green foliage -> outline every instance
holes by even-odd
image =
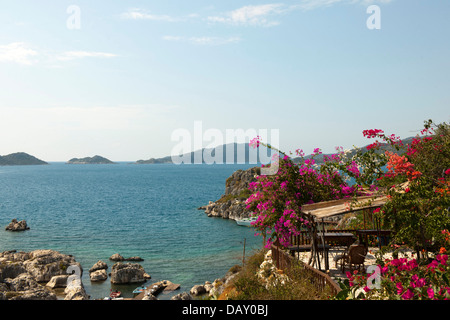
[[[310,277],[299,264],[295,264],[288,270],[284,270],[284,274],[286,275],[288,280],[283,283],[278,283],[273,286],[266,286],[257,275],[260,266],[264,259],[265,250],[261,250],[249,258],[245,266],[233,280],[233,283],[238,293],[233,299],[240,300],[315,300],[326,299],[330,296],[330,292],[319,292],[312,284]]]
[[[449,188],[450,176],[448,171],[450,167],[450,127],[446,123],[435,125],[432,129],[432,121],[425,122],[425,128],[422,132],[428,135],[415,138],[402,158],[393,156],[391,158],[392,174],[385,179],[397,179],[393,181],[384,181],[385,185],[389,183],[407,181],[403,186],[395,185],[387,191],[390,199],[382,209],[384,220],[395,233],[395,242],[404,242],[418,251],[425,250],[436,251],[442,244],[444,240],[441,231],[450,228],[450,216],[449,209],[450,205]]]

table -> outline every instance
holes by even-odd
[[[328,244],[332,243],[336,244],[340,244],[348,247],[349,246],[355,241],[355,236],[351,233],[347,233],[335,232],[337,233],[329,232],[324,232],[323,235],[324,239]],[[321,237],[322,233],[319,233],[318,236]]]
[[[362,236],[366,236],[366,240],[368,235],[374,235],[379,237],[379,247],[381,247],[382,243],[382,242],[387,243],[387,237],[388,239],[392,232],[391,230],[382,230],[371,229],[367,230],[357,230],[356,232],[359,237],[361,243],[362,242],[363,242]]]
[[[389,235],[393,232],[390,230],[382,230],[371,229],[367,230],[356,230],[356,233],[359,235]]]

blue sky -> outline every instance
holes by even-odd
[[[171,140],[171,133],[181,128],[193,131],[195,121],[202,121],[203,130],[217,129],[225,135],[226,129],[279,129],[280,147],[286,151],[302,148],[308,154],[317,146],[325,152],[333,152],[335,146],[362,146],[371,142],[362,138],[362,130],[377,128],[406,137],[418,134],[424,121],[431,118],[437,123],[450,120],[450,41],[450,2],[445,0],[302,0],[281,2],[232,0],[223,1],[126,1],[0,0],[0,132],[3,138],[0,144],[0,155],[23,151],[47,161],[66,161],[71,158],[99,154],[115,161],[131,161],[169,155],[177,142]],[[366,22],[371,15],[366,10],[370,5],[377,5],[380,10],[381,29],[368,29]]]

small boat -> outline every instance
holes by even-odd
[[[146,290],[148,288],[146,287],[136,287],[138,288],[134,289],[132,293],[134,294],[138,294]]]
[[[117,298],[121,296],[121,292],[117,290],[113,291],[111,289],[110,296],[112,298]]]
[[[237,224],[243,226],[252,227],[252,222],[255,222],[257,219],[257,217],[252,217],[248,218],[244,218],[236,221]]]

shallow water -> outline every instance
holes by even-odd
[[[180,284],[181,288],[172,294],[162,294],[159,299],[168,299],[174,294],[189,290],[193,285],[211,281],[223,276],[232,265],[241,264],[245,238],[247,256],[262,246],[262,239],[254,236],[253,228],[238,226],[235,221],[218,218],[208,218],[205,213],[197,208],[217,199],[224,193],[226,180],[234,171],[251,167],[251,165],[173,165],[169,164],[147,165],[138,165],[123,163],[112,165],[70,165],[62,163],[52,163],[46,166],[26,166],[0,167],[0,251],[10,250],[29,251],[37,249],[51,249],[74,255],[84,270],[82,278],[86,290],[92,299],[108,296],[111,288],[122,290],[124,297],[133,297],[132,290],[139,285],[111,286],[109,279],[101,283],[90,283],[88,271],[97,260],[104,260],[110,268],[114,262],[108,260],[112,254],[118,253],[125,257],[140,256],[145,260],[140,263],[152,277],[148,284],[161,280],[168,280]],[[26,220],[31,229],[24,232],[8,232],[3,229],[13,218]]]

